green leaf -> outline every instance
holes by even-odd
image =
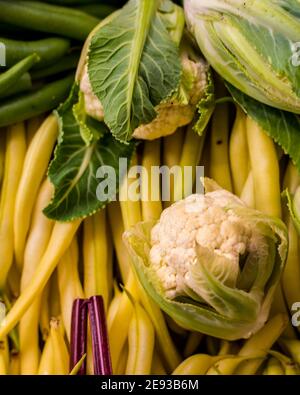
[[[259,313],[259,300],[252,295],[242,290],[235,288],[235,284],[231,284],[231,286],[225,285],[224,281],[221,280],[217,277],[228,276],[236,277],[237,273],[237,269],[234,262],[227,258],[222,257],[210,250],[199,245],[196,248],[198,260],[191,269],[191,273],[187,283],[191,288],[203,297],[203,299],[219,313],[226,316],[234,318],[238,316],[242,320],[249,321],[253,321]]]
[[[228,83],[226,83],[228,89],[232,95],[234,100],[239,104],[248,115],[258,123],[261,127],[275,142],[281,146],[285,153],[289,155],[296,167],[300,171],[300,123],[299,116],[292,113],[276,109],[267,105],[260,103],[241,92]]]
[[[228,82],[244,93],[263,103],[288,111],[300,113],[300,78],[298,42],[300,29],[299,8],[294,0],[262,0],[258,1],[246,0],[217,0],[211,1],[185,0],[184,5],[187,24],[191,32],[194,36],[202,52],[213,68]]]
[[[181,74],[181,67],[178,48],[172,39],[164,22],[169,8],[165,7],[163,17],[158,11],[158,6],[162,4],[157,0],[130,0],[118,13],[117,17],[113,18],[96,32],[92,39],[88,56],[88,72],[93,91],[103,105],[104,111],[104,120],[115,137],[121,141],[127,141],[131,139],[134,130],[142,124],[150,123],[157,115],[155,107],[170,97],[179,86]]]
[[[81,126],[76,122],[73,109],[78,100],[78,86],[75,85],[68,100],[55,112],[59,120],[60,130],[58,144],[55,151],[55,156],[50,165],[48,175],[55,188],[55,193],[53,199],[49,205],[44,209],[44,213],[51,219],[62,221],[68,221],[77,218],[85,217],[94,213],[98,210],[104,207],[107,203],[115,198],[119,184],[119,175],[121,179],[123,175],[119,173],[119,158],[123,158],[130,159],[135,147],[134,143],[125,145],[115,140],[103,123],[98,122],[97,130],[99,138],[89,140],[83,140],[81,132]],[[96,192],[99,184],[102,178],[97,177],[97,170],[101,165],[110,166],[116,175],[115,184],[113,179],[106,181],[111,182],[106,199],[98,200]]]
[[[215,102],[214,83],[212,73],[210,69],[207,74],[208,82],[204,92],[204,95],[197,105],[197,112],[199,116],[194,126],[194,129],[201,137],[203,133],[209,122],[215,108]]]
[[[300,187],[297,187],[297,188],[294,195],[292,197],[288,189],[284,190],[282,194],[283,197],[286,198],[289,211],[295,227],[300,235]]]

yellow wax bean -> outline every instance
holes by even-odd
[[[213,356],[206,354],[195,354],[182,361],[172,373],[174,375],[202,375],[206,374],[207,370],[217,361],[225,357],[217,356]]]
[[[239,357],[258,358],[246,362],[243,366],[243,362],[237,370],[236,374],[255,374],[260,366],[263,360],[266,356],[269,350],[276,341],[280,336],[284,330],[287,324],[288,318],[285,314],[278,314],[267,322],[262,329],[261,329],[244,343],[238,354]]]
[[[230,171],[229,158],[229,149],[228,145],[229,141],[229,123],[228,104],[218,104],[212,116],[211,138],[210,157],[210,175],[220,186],[229,191],[232,191],[232,183]]]
[[[16,197],[14,216],[14,248],[17,267],[22,268],[25,243],[30,224],[31,214],[40,185],[45,175],[57,136],[58,132],[58,123],[55,115],[50,115],[44,122],[34,136],[26,153],[22,174]]]
[[[161,143],[159,139],[152,141],[146,141],[144,145],[144,149],[142,163],[143,168],[142,175],[141,188],[142,200],[141,204],[142,208],[142,219],[145,221],[158,220],[161,214],[162,210],[161,196],[160,189],[160,184],[159,179],[153,176],[152,168],[160,166],[160,147]],[[155,179],[157,182],[156,184]]]
[[[0,325],[0,339],[4,336],[9,333],[11,329],[15,326],[37,296],[39,296],[60,260],[69,246],[82,220],[76,220],[68,223],[56,223],[53,229],[49,243],[47,248],[36,270],[35,274],[30,282]]]
[[[77,298],[84,298],[84,294],[82,286],[80,281],[78,269],[78,248],[76,239],[74,239],[71,245],[59,262],[57,269],[58,285],[61,309],[62,313],[62,319],[66,332],[67,337],[70,342],[71,321],[72,309],[73,302]]]
[[[131,269],[130,266],[130,258],[127,249],[124,244],[122,238],[124,231],[124,227],[123,223],[122,214],[119,202],[111,202],[108,206],[108,213],[110,225],[112,233],[113,242],[117,258],[118,265],[120,270],[123,283],[125,283],[128,278],[129,273]]]
[[[84,290],[85,296],[90,297],[94,295],[102,295],[105,307],[107,309],[109,296],[110,292],[108,283],[109,271],[109,257],[110,253],[109,248],[108,234],[109,230],[106,221],[106,210],[102,210],[92,216],[85,219],[83,224],[84,228],[83,249]]]
[[[253,175],[254,185],[255,204],[257,209],[271,216],[281,217],[281,207],[280,182],[279,165],[275,145],[273,141],[260,127],[256,122],[249,117],[247,117],[247,137],[250,157],[251,167]]]
[[[152,359],[154,347],[154,330],[153,325],[145,310],[136,302],[134,302],[134,312],[130,323],[128,336],[129,350],[128,359],[126,369],[126,374],[131,374],[135,375],[142,374],[146,375],[151,373]]]
[[[13,234],[15,202],[23,167],[26,150],[26,145],[25,128],[23,123],[18,123],[8,128],[7,133],[6,146],[5,167],[3,183],[1,192],[0,213],[0,254],[2,258],[1,260],[0,277],[0,290],[3,290],[9,270],[13,261],[14,239],[14,234]],[[22,226],[21,221],[18,225]]]
[[[246,116],[243,110],[237,105],[236,116],[235,120],[230,137],[229,147],[230,163],[231,172],[232,176],[233,190],[236,195],[240,196],[248,176],[249,168],[249,157],[247,140],[246,123]]]

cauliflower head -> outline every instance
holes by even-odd
[[[286,227],[280,219],[268,216],[256,210],[249,208],[237,197],[231,193],[218,187],[212,180],[205,180],[205,186],[208,191],[204,194],[195,194],[175,203],[163,211],[159,220],[139,223],[124,234],[124,240],[132,257],[132,261],[138,277],[143,287],[159,306],[179,324],[185,328],[221,338],[231,340],[249,337],[263,326],[267,319],[275,290],[278,284],[286,260],[288,240]]]
[[[178,127],[184,126],[190,123],[194,117],[198,103],[205,94],[206,88],[209,82],[207,77],[208,65],[203,59],[198,57],[189,50],[181,49],[182,79],[179,89],[166,101],[159,104],[156,108],[157,115],[151,123],[143,124],[136,128],[133,134],[133,138],[151,140],[174,133]],[[80,82],[80,89],[83,94],[85,106],[85,110],[88,115],[99,121],[104,121],[104,111],[101,102],[93,92],[88,73],[87,66],[85,64]]]

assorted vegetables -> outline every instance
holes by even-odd
[[[6,49],[5,63],[0,76],[0,374],[95,375],[128,374],[218,375],[239,374],[290,375],[300,373],[300,342],[294,307],[300,303],[300,173],[299,90],[296,46],[299,27],[299,5],[296,1],[184,0],[130,0],[126,3],[73,0],[19,1],[0,1],[0,41]],[[200,177],[199,166],[204,166],[204,177]],[[201,194],[198,189],[202,181],[205,191]]]

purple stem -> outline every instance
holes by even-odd
[[[71,328],[70,351],[71,349],[70,358],[70,370],[74,369],[73,368],[86,352],[87,332],[87,309],[88,307],[87,300],[81,299],[75,299],[73,303],[72,309]],[[86,375],[86,360],[85,358],[77,375]]]
[[[112,375],[112,369],[109,346],[108,336],[106,322],[106,317],[103,300],[102,296],[92,296],[89,300],[89,315],[91,331],[92,335],[93,351],[94,373],[96,375]]]

